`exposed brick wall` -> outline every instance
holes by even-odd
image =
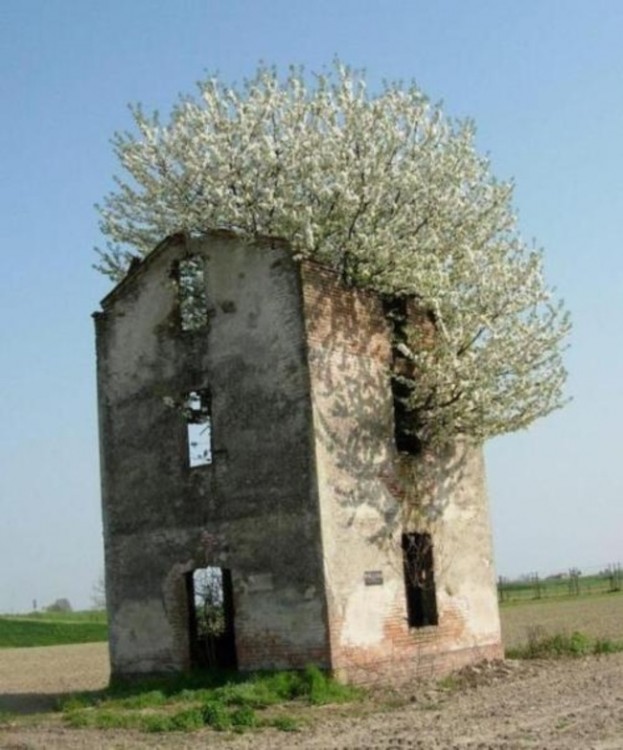
[[[459,608],[449,606],[440,612],[439,625],[420,628],[411,628],[407,625],[404,607],[397,604],[394,610],[384,621],[384,640],[378,646],[370,648],[351,648],[344,646],[333,649],[332,667],[337,676],[346,681],[371,685],[376,679],[401,681],[410,677],[440,676],[467,664],[486,659],[503,659],[503,648],[500,641],[473,645],[468,647],[461,646],[464,629],[464,620]],[[331,627],[334,642],[339,639],[342,623],[338,620],[332,620]]]
[[[389,327],[383,316],[380,299],[375,294],[354,288],[345,289],[341,282],[337,273],[319,264],[305,260],[301,265],[301,270],[308,342],[311,347],[320,347],[324,349],[340,349],[358,356],[367,357],[389,363],[390,349]]]
[[[343,682],[371,686],[378,683],[385,684],[399,684],[415,678],[441,677],[464,666],[486,660],[490,661],[504,658],[501,644],[489,644],[465,648],[446,650],[441,648],[434,652],[419,651],[415,650],[409,655],[393,653],[384,659],[365,661],[354,659],[333,670],[335,676]]]
[[[265,669],[301,669],[310,664],[314,664],[324,668],[330,669],[331,665],[327,649],[315,647],[302,648],[281,640],[273,633],[267,631],[254,633],[245,637],[236,637],[236,646],[239,668],[244,671],[251,671]],[[318,635],[324,636],[324,631]]]

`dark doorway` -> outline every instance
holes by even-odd
[[[431,536],[427,533],[403,533],[402,538],[403,560],[407,606],[408,623],[410,627],[419,628],[438,624],[434,571],[433,548]]]
[[[217,567],[207,567],[194,570],[186,575],[186,585],[189,608],[189,633],[191,666],[199,668],[237,669],[235,641],[232,576],[230,570]]]

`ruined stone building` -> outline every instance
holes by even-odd
[[[439,674],[473,661],[502,655],[483,464],[480,449],[465,449],[460,476],[452,480],[454,455],[439,461],[431,510],[421,523],[402,516],[415,450],[399,436],[399,406],[391,385],[392,330],[380,299],[375,294],[344,287],[335,273],[316,263],[295,260],[286,243],[269,239],[251,244],[223,231],[194,240],[176,234],[163,242],[129,272],[104,300],[96,321],[106,577],[113,677],[122,677],[215,665],[246,669],[297,668],[313,662],[346,680],[364,681],[395,674]]]

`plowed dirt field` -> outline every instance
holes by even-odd
[[[526,748],[548,750],[623,750],[623,654],[560,661],[508,662],[466,670],[444,688],[433,682],[417,682],[395,694],[378,693],[363,705],[306,709],[304,713],[309,722],[302,731],[291,734],[266,729],[242,735],[223,734],[207,730],[186,734],[150,735],[118,730],[97,731],[66,728],[59,713],[39,713],[51,710],[60,695],[104,687],[108,679],[107,653],[105,644],[0,650],[0,748],[7,750],[35,750],[119,748],[227,748],[231,750],[414,750],[512,750]],[[540,623],[523,608],[520,613],[521,628]],[[564,607],[565,621],[569,622],[570,614]],[[507,634],[509,619],[505,613]]]

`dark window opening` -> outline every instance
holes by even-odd
[[[208,322],[208,306],[206,289],[205,267],[203,257],[196,255],[192,255],[178,261],[174,266],[172,275],[178,286],[178,301],[181,330],[186,331],[196,331],[206,327]]]
[[[185,398],[184,413],[186,417],[187,431],[188,460],[190,468],[212,464],[212,428],[210,394],[207,388],[189,392]]]
[[[202,668],[237,669],[237,659],[235,643],[233,594],[231,570],[215,567],[207,567],[192,571],[185,576],[189,615],[189,639],[191,666]]]
[[[409,626],[417,628],[438,625],[438,618],[434,572],[433,548],[430,533],[403,533],[402,538],[403,561],[408,619]]]
[[[392,328],[392,373],[391,382],[394,416],[394,437],[397,450],[402,453],[417,455],[421,452],[422,444],[416,432],[417,420],[414,412],[409,406],[409,401],[413,387],[414,369],[412,361],[401,351],[400,344],[407,344],[408,302],[408,297],[385,299],[383,304],[385,315]]]
[[[418,455],[422,449],[422,442],[415,432],[416,419],[413,410],[409,408],[408,401],[411,394],[411,387],[409,384],[396,380],[396,374],[392,378],[392,387],[394,418],[394,438],[396,447],[399,452],[411,455]]]

